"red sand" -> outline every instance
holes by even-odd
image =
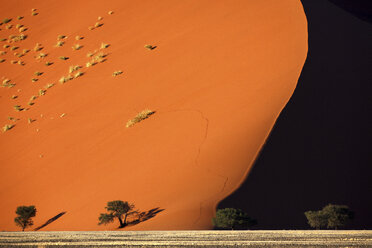
[[[158,1],[43,1],[10,0],[1,2],[0,18],[12,18],[10,30],[1,25],[0,38],[19,33],[15,28],[16,23],[25,24],[27,40],[12,44],[21,47],[14,51],[3,47],[6,41],[0,42],[6,61],[0,64],[0,77],[9,78],[17,85],[12,88],[0,88],[0,127],[10,123],[8,116],[19,118],[13,129],[0,134],[0,230],[21,230],[14,225],[15,210],[18,205],[35,205],[38,211],[34,221],[36,227],[61,212],[66,211],[65,215],[41,230],[115,230],[117,223],[104,226],[97,226],[99,213],[103,212],[106,201],[122,199],[133,203],[143,212],[158,207],[165,210],[153,218],[124,230],[195,229],[209,229],[218,202],[233,192],[244,180],[280,112],[289,99],[295,87],[307,53],[307,28],[306,18],[300,1],[195,0],[179,1],[166,0]],[[102,42],[110,44],[106,61],[89,68],[85,67],[88,52],[99,48]],[[62,84],[57,83],[60,78],[67,75],[70,65],[83,65],[84,76]],[[127,121],[145,108],[157,111],[154,115],[130,128],[125,127]],[[35,101],[33,106],[26,105],[32,95],[49,83],[56,84]],[[10,60],[19,60],[13,54],[27,48],[31,51],[21,59],[26,65],[11,64]],[[40,52],[49,54],[39,61],[33,57],[38,54],[32,50],[37,42],[44,47]],[[63,47],[55,47],[57,35],[68,35]],[[104,25],[93,30],[87,30],[96,23],[98,16],[102,16]],[[37,82],[31,82],[35,71],[45,72]],[[26,107],[27,111],[16,112],[12,107],[17,104]],[[84,46],[81,50],[73,51],[71,46],[78,43]],[[158,47],[151,51],[144,48],[147,43]],[[112,72],[122,70],[123,74],[113,78]],[[68,61],[59,60],[58,56],[69,56]],[[37,16],[31,16],[31,8],[36,8]],[[83,40],[75,41],[75,35],[84,36]],[[36,120],[30,124],[26,121],[28,117]],[[46,61],[54,62],[52,66],[45,66]],[[18,95],[18,99],[11,99],[11,95]],[[25,16],[21,21],[16,16]]]

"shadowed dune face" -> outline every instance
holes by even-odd
[[[35,205],[38,210],[34,226],[40,226],[58,213],[67,213],[41,230],[114,230],[118,223],[102,226],[97,225],[99,215],[108,201],[121,199],[133,203],[142,211],[156,208],[165,209],[146,221],[129,227],[124,230],[179,229],[208,229],[217,203],[237,188],[244,179],[280,112],[293,92],[307,53],[307,37],[306,20],[300,1],[197,1],[109,1],[104,3],[95,1],[64,1],[62,7],[59,1],[8,1],[0,11],[2,18],[12,18],[13,29],[1,27],[0,36],[6,38],[15,32],[17,22],[27,27],[27,39],[17,43],[19,50],[30,49],[29,53],[20,58],[15,57],[10,48],[0,48],[8,52],[0,57],[7,61],[0,63],[1,77],[8,78],[17,85],[11,88],[0,88],[0,121],[2,126],[10,122],[16,126],[0,135],[0,230],[16,230],[12,214],[19,205]],[[111,46],[102,49],[106,60],[86,68],[88,52],[100,49],[102,42]],[[82,76],[62,84],[57,81],[67,75],[70,65],[82,65]],[[126,122],[145,108],[156,112],[148,118],[126,129]],[[30,98],[51,82],[56,84],[33,101],[35,105],[26,105]],[[58,35],[67,35],[61,48],[56,46]],[[43,72],[35,83],[31,81],[36,71]],[[14,104],[28,109],[18,112],[13,109]],[[44,48],[37,52],[33,50],[37,42]],[[123,74],[113,77],[112,72],[122,70]],[[44,58],[35,59],[41,52],[48,55]],[[99,27],[89,30],[96,22],[102,23]],[[144,49],[145,44],[151,44],[155,49]],[[21,59],[24,65],[9,63]],[[70,49],[77,44],[82,45],[82,49]],[[31,15],[31,8],[36,8],[37,15]],[[9,116],[15,117],[16,121],[7,120]],[[77,41],[74,36],[85,37]],[[21,21],[16,16],[25,16]],[[54,63],[46,66],[47,61]]]

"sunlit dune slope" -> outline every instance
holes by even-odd
[[[255,1],[240,0],[134,1],[14,1],[1,1],[0,17],[13,20],[0,26],[1,50],[5,52],[0,58],[6,60],[0,63],[1,82],[9,80],[0,90],[0,125],[15,125],[0,135],[0,230],[20,230],[14,224],[15,210],[18,205],[35,205],[38,211],[34,221],[35,228],[61,212],[67,213],[41,230],[115,230],[117,222],[103,227],[97,225],[99,215],[109,200],[125,200],[135,204],[140,211],[148,211],[155,208],[163,210],[150,219],[125,229],[140,230],[165,229],[208,229],[217,203],[237,188],[244,179],[280,112],[293,92],[307,53],[307,37],[306,20],[300,1],[279,1],[275,0]],[[127,128],[127,121],[146,109],[156,112],[146,119]],[[10,35],[25,34],[22,40],[15,42]],[[81,67],[69,74],[69,67],[77,65]],[[156,47],[152,50],[144,48],[147,44]],[[114,71],[123,71],[119,75],[113,76]],[[64,76],[66,83],[58,82]],[[19,31],[21,25],[28,29]]]

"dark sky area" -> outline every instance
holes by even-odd
[[[255,229],[310,229],[303,213],[308,210],[317,210],[330,203],[348,205],[355,213],[355,219],[345,228],[350,229],[372,229],[372,153],[371,149],[372,135],[372,23],[372,0],[301,0],[308,20],[309,46],[308,56],[294,94],[278,119],[250,174],[238,190],[220,203],[218,208],[233,207],[242,209],[259,222]]]

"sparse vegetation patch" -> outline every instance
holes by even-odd
[[[144,110],[139,113],[132,119],[127,122],[126,127],[128,128],[139,122],[141,122],[143,120],[147,119],[149,116],[154,114],[156,112],[148,109],[146,109]]]

